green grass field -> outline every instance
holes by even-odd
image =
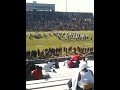
[[[77,46],[84,47],[94,47],[94,31],[58,31],[61,32],[75,32],[73,33],[78,32],[83,33],[88,35],[90,35],[88,36],[93,38],[93,40],[79,41],[71,41],[65,42],[58,39],[54,36],[52,34],[52,37],[49,36],[48,38],[44,38],[38,39],[29,40],[28,36],[27,36],[28,34],[29,36],[30,32],[27,32],[26,33],[26,50],[31,50],[29,51],[33,50],[37,50],[39,48],[41,50],[45,49],[46,48],[50,48],[48,47],[52,48],[53,46],[53,48],[58,47],[70,47],[68,46],[77,47]],[[49,34],[49,32],[48,32],[38,32],[42,35],[44,34],[42,33]],[[32,34],[36,33],[35,32],[31,32]]]

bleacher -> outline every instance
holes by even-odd
[[[67,84],[70,78],[72,78],[78,70],[78,68],[70,68],[70,69],[64,66],[63,67],[63,62],[60,62],[60,68],[55,70],[57,71],[56,72],[58,73],[48,72],[51,77],[52,78],[47,79],[35,80],[30,81],[26,81],[26,89],[31,90],[68,90],[68,88]],[[90,64],[88,64],[90,68],[93,72],[94,74],[94,61],[87,62]],[[45,64],[38,64],[36,65],[42,66]],[[43,72],[45,75],[44,69]]]
[[[87,30],[94,30],[94,18],[92,13],[88,13],[76,12],[58,12],[42,11],[26,11],[26,27],[27,31],[36,30],[44,30],[44,29],[48,31],[51,30],[84,30],[82,29]]]

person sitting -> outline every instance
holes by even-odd
[[[51,72],[51,70],[49,65],[46,61],[46,63],[43,67],[43,70],[46,72]]]
[[[67,63],[69,68],[74,68],[75,64],[72,60],[69,60]]]
[[[54,66],[53,68],[54,63],[50,62],[50,63],[46,61],[46,63],[43,67],[43,70],[46,72],[55,72],[56,73]]]
[[[48,62],[48,66],[49,66],[51,70],[52,68],[54,63],[50,60]]]
[[[79,72],[75,75],[76,76],[71,79],[70,80],[68,83],[68,87],[71,88],[73,89],[71,90],[77,90],[75,89],[80,90],[92,90],[94,87],[94,76],[92,71],[88,69],[87,68],[87,64],[83,63],[85,64],[80,65],[80,71],[77,71]]]
[[[42,67],[36,66],[36,69],[32,71],[31,72],[31,76],[34,77],[32,78],[36,80],[41,79],[43,78],[42,69]]]

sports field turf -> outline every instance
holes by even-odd
[[[78,46],[83,47],[94,47],[94,31],[58,31],[61,32],[66,32],[64,33],[68,32],[72,32],[76,33],[77,32],[86,34],[90,37],[92,37],[92,40],[88,39],[90,40],[77,41],[73,40],[75,41],[64,41],[60,40],[53,35],[51,37],[49,36],[46,38],[37,39],[33,38],[33,40],[30,40],[28,36],[30,33],[32,33],[34,35],[35,32],[26,32],[26,50],[31,50],[29,51],[33,50],[37,50],[39,48],[41,50],[46,49],[44,48],[48,48],[51,47],[49,48],[64,47],[71,47],[69,46],[76,47]],[[43,37],[43,33],[48,35],[50,32],[39,32]]]

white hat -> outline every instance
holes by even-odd
[[[80,70],[84,70],[82,69],[87,68],[87,64],[86,63],[82,63],[80,66]]]

